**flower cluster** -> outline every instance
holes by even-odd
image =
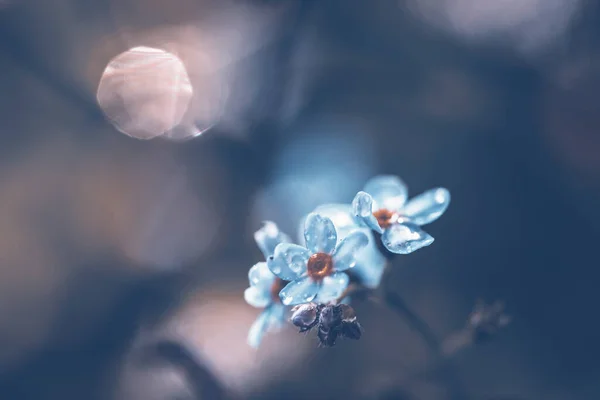
[[[363,191],[358,192],[351,204],[329,204],[320,206],[304,218],[298,244],[291,243],[290,237],[280,232],[274,222],[265,222],[262,228],[255,233],[255,239],[266,260],[254,265],[249,272],[250,287],[244,293],[246,300],[251,306],[264,309],[250,329],[248,343],[254,347],[258,347],[263,336],[267,332],[281,327],[285,320],[287,308],[294,306],[292,321],[302,332],[318,326],[318,336],[323,346],[333,346],[338,337],[357,339],[361,337],[361,328],[350,306],[341,303],[350,282],[369,289],[378,288],[389,254],[408,254],[431,244],[434,239],[420,227],[441,217],[448,206],[451,197],[445,188],[432,189],[408,201],[406,185],[396,176],[383,175],[375,177],[368,181]]]

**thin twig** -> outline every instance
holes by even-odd
[[[468,399],[468,395],[462,383],[449,362],[449,360],[445,355],[442,343],[437,337],[433,331],[426,322],[415,313],[401,297],[391,289],[389,284],[390,280],[389,277],[391,269],[389,261],[385,268],[382,280],[382,296],[385,303],[388,306],[402,318],[416,331],[417,331],[434,356],[442,374],[442,378],[448,390],[450,399],[455,400],[463,400]]]
[[[343,300],[349,297],[358,300],[367,300],[371,301],[380,302],[373,289],[370,289],[358,284],[353,284],[349,285],[335,301],[336,304],[340,304]]]
[[[419,333],[422,338],[437,357],[442,354],[442,348],[441,344],[427,323],[422,319],[413,311],[409,307],[407,303],[397,294],[386,290],[383,295],[384,302],[387,305],[398,314],[402,316],[405,321],[415,330]]]
[[[162,340],[148,346],[143,349],[144,360],[148,361],[152,360],[156,362],[161,360],[181,369],[184,371],[192,388],[194,393],[198,399],[213,399],[217,400],[229,398],[229,395],[210,371],[203,365],[182,344],[169,340]]]
[[[437,367],[445,384],[448,389],[450,399],[455,400],[463,400],[468,399],[468,395],[459,378],[452,368],[449,358],[457,349],[451,348],[447,342],[440,341],[430,327],[417,313],[413,311],[400,295],[395,292],[389,285],[391,269],[391,257],[389,257],[381,279],[382,284],[378,290],[369,289],[356,283],[350,284],[342,294],[335,302],[340,303],[344,298],[351,297],[357,300],[368,300],[378,304],[387,306],[404,320],[418,333],[429,349],[435,358],[436,364],[434,368]],[[459,348],[464,347],[460,344]]]

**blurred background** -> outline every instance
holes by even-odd
[[[0,399],[216,399],[226,395],[244,399],[371,399],[580,400],[600,398],[597,244],[600,239],[600,49],[600,4],[596,0],[0,0]],[[331,349],[319,348],[315,335],[299,335],[290,328],[267,336],[257,352],[246,345],[247,330],[259,312],[243,302],[248,268],[262,258],[251,236],[265,218],[276,221],[289,235],[297,235],[299,218],[323,202],[349,202],[370,176],[381,173],[400,175],[414,194],[435,186],[448,187],[454,199],[445,216],[427,229],[437,240],[431,247],[399,259],[390,278],[396,290],[441,339],[462,328],[477,298],[504,300],[513,322],[488,343],[466,348],[441,367],[421,336],[393,312],[367,303],[355,307],[365,333],[359,342],[343,342]]]

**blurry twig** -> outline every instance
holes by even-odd
[[[468,346],[480,343],[488,340],[497,333],[497,331],[509,324],[511,319],[504,311],[504,303],[497,301],[489,305],[482,300],[478,300],[473,311],[469,316],[466,326],[461,330],[450,336],[443,342],[443,351],[446,357],[452,356]]]
[[[419,334],[435,358],[436,364],[441,374],[440,377],[448,388],[449,398],[455,400],[464,400],[469,398],[459,379],[448,362],[444,348],[443,342],[438,339],[428,324],[413,311],[400,295],[396,294],[389,286],[390,262],[389,260],[381,279],[382,285],[378,291],[373,290],[357,285],[353,284],[348,287],[337,300],[338,303],[347,297],[351,297],[358,300],[368,300],[381,305],[385,305],[397,314],[404,320]]]
[[[348,298],[352,298],[356,300],[363,301],[371,301],[381,305],[381,300],[376,294],[375,290],[367,288],[363,286],[354,283],[348,284],[348,286],[336,300],[336,303],[341,303],[344,299]]]
[[[388,306],[402,318],[416,331],[417,331],[435,358],[436,363],[440,368],[441,375],[440,378],[444,383],[448,390],[449,398],[455,400],[464,400],[468,399],[468,395],[459,378],[445,356],[442,343],[436,336],[433,331],[426,322],[415,313],[402,298],[389,287],[390,262],[388,261],[382,277],[382,296],[385,303]]]
[[[210,399],[219,400],[229,398],[224,389],[211,372],[200,363],[182,344],[169,340],[162,340],[147,346],[142,349],[142,360],[148,362],[155,362],[164,361],[175,367],[181,368],[185,373],[192,388],[194,393],[198,399]]]
[[[390,291],[385,291],[383,294],[384,303],[402,317],[411,327],[419,333],[422,338],[433,351],[436,356],[442,355],[442,347],[441,343],[437,338],[427,323],[418,316],[398,294]]]

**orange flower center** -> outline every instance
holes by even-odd
[[[276,277],[272,284],[271,289],[271,297],[274,303],[280,303],[281,301],[279,295],[280,291],[286,286],[287,282],[277,277]]]
[[[307,268],[308,276],[312,278],[313,280],[318,281],[322,280],[323,278],[332,274],[333,270],[333,260],[330,254],[322,253],[317,253],[312,255],[309,259],[307,264]]]
[[[383,230],[387,228],[398,220],[399,216],[398,214],[394,212],[387,209],[380,209],[373,213],[373,216],[376,218],[379,225]]]

